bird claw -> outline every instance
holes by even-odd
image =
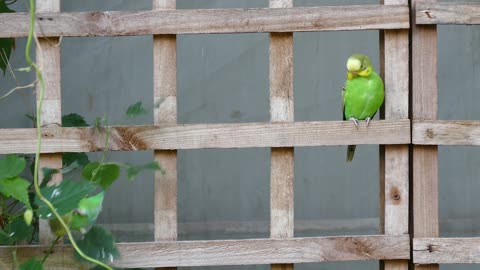
[[[358,128],[358,119],[351,117],[353,118],[348,119],[353,122],[357,130]]]
[[[371,119],[372,118],[368,117],[365,119],[366,123],[367,128],[368,127],[371,120]]]

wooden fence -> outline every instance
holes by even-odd
[[[293,0],[270,0],[270,8],[198,10],[176,10],[176,0],[153,0],[153,11],[60,13],[60,0],[37,0],[37,36],[49,39],[49,43],[40,38],[41,50],[37,50],[38,60],[46,78],[46,94],[42,120],[44,125],[41,165],[61,168],[61,152],[88,152],[104,150],[104,132],[90,128],[61,128],[61,113],[60,48],[51,40],[66,36],[107,36],[152,35],[154,42],[154,102],[161,104],[154,112],[154,126],[113,127],[107,150],[155,150],[155,158],[167,171],[167,175],[155,174],[155,243],[120,243],[121,258],[113,262],[117,267],[161,267],[272,264],[272,269],[292,269],[294,263],[363,260],[382,260],[383,269],[407,269],[411,253],[409,226],[409,171],[413,170],[413,205],[414,209],[413,244],[414,263],[427,264],[446,262],[480,262],[479,252],[469,247],[480,242],[474,238],[465,240],[434,238],[438,236],[437,149],[433,144],[450,144],[479,145],[479,122],[436,122],[436,28],[425,24],[448,23],[479,23],[479,4],[437,4],[432,1],[413,1],[412,11],[407,0],[384,0],[378,5],[319,7],[293,7]],[[222,148],[241,148],[246,147],[271,147],[270,208],[270,239],[192,241],[177,241],[177,149]],[[177,120],[176,34],[239,33],[246,32],[270,32],[270,123],[178,125]],[[372,122],[368,129],[362,125],[357,131],[351,123],[339,121],[294,122],[293,55],[293,31],[369,30],[381,30],[381,61],[386,90],[384,120]],[[381,233],[374,235],[294,238],[294,146],[346,145],[350,144],[381,144],[380,178]],[[34,153],[35,129],[0,129],[0,154],[15,153]],[[0,37],[25,37],[28,32],[28,15],[24,13],[0,14]],[[80,267],[73,259],[71,247],[61,246],[47,261],[47,269],[76,269]],[[46,224],[41,224],[41,246],[18,247],[17,254],[20,262],[33,255],[42,255],[52,238]],[[11,262],[11,247],[2,247],[0,251],[0,260]],[[411,141],[413,140],[413,168],[409,163]],[[410,78],[412,83],[412,106],[409,110]],[[416,14],[411,26],[410,15]],[[478,15],[465,16],[467,11]]]

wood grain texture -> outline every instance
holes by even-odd
[[[45,13],[37,15],[38,20],[37,35],[42,36],[119,36],[177,34],[226,33],[271,32],[322,31],[387,29],[409,29],[409,11],[407,6],[358,5],[360,6],[338,6],[304,7],[273,9],[266,8],[244,9],[203,9],[181,10],[124,11],[58,13]],[[0,25],[5,26],[0,28],[0,37],[26,37],[28,33],[28,15],[24,13],[0,14]]]
[[[50,37],[48,38],[40,38],[36,47],[36,62],[41,70],[45,85],[45,90],[40,118],[42,127],[56,127],[61,126],[61,81],[60,76],[61,72],[60,67],[60,46],[57,46],[60,40],[56,37]],[[39,169],[39,179],[43,179],[42,168],[46,167],[59,169],[62,168],[62,154],[44,154],[40,156]],[[50,12],[57,15],[60,10],[60,0],[36,0],[36,13]],[[41,220],[39,227],[39,238],[41,244],[48,244],[56,238],[51,232],[48,224],[45,220]],[[62,180],[62,174],[56,174],[49,183],[49,185],[58,185]],[[37,84],[37,102],[38,102],[41,85]]]
[[[354,144],[410,144],[410,120],[403,120],[390,120],[372,121],[367,129],[362,123],[357,130],[350,122],[342,121],[300,122],[288,123],[253,123],[231,124],[201,124],[166,126],[125,126],[111,127],[108,151],[160,150],[185,149],[220,148],[284,147],[341,145]],[[41,153],[76,152],[89,152],[102,151],[104,148],[106,129],[89,128],[44,128]],[[19,153],[35,153],[36,137],[34,129],[0,129],[0,154]]]
[[[220,265],[247,265],[297,263],[336,261],[376,260],[385,259],[407,259],[409,255],[409,237],[405,236],[363,235],[365,236],[347,236],[277,239],[218,240],[202,241],[190,241],[143,243],[129,243],[117,244],[122,257],[113,261],[115,266],[124,268],[173,267],[213,266]],[[47,269],[79,269],[73,258],[71,247],[65,246],[59,246],[47,261]],[[49,246],[20,246],[17,250],[17,255],[20,262],[32,256],[42,256]],[[0,259],[7,264],[11,263],[11,247],[0,247]],[[50,265],[64,266],[60,268],[49,267]]]
[[[382,219],[381,223],[383,227],[381,231],[387,235],[408,235],[409,231],[409,145],[385,145],[381,154],[382,161],[381,164],[381,189]],[[381,59],[383,60],[382,71],[385,87],[385,95],[384,118],[390,120],[408,118],[409,114],[409,30],[384,30],[380,45],[382,54]],[[382,270],[408,270],[408,261],[404,260],[382,261],[380,265]],[[381,0],[380,3],[387,5],[408,5],[408,0]]]
[[[480,145],[480,121],[436,120],[418,120],[413,122],[412,138],[413,144],[424,145],[465,145],[476,146]]]
[[[176,125],[177,121],[177,107],[176,96],[177,90],[176,39],[176,35],[156,35],[153,37],[154,45],[154,104],[154,125],[161,126]],[[177,239],[177,152],[174,150],[154,151],[155,160],[164,169],[165,173],[157,171],[155,177],[154,211],[155,233],[155,241],[173,241]],[[154,10],[174,10],[176,7],[176,1],[172,0],[153,0],[152,3]]]
[[[456,24],[467,25],[480,24],[480,3],[476,2],[472,2],[468,3],[421,3],[416,6],[416,24]]]
[[[271,148],[270,196],[270,238],[290,238],[294,236],[294,148]],[[270,73],[269,77],[270,81],[270,118],[271,122],[294,122],[294,116],[293,51],[293,33],[271,33],[270,38],[269,51]],[[293,0],[269,0],[269,7],[274,9],[272,10],[289,8],[293,8]],[[271,270],[290,270],[294,268],[293,264],[271,264]]]
[[[480,238],[476,237],[470,238],[415,238],[413,242],[413,247],[414,263],[419,264],[441,264],[464,263],[480,263],[480,249],[478,248],[480,245]]]
[[[177,83],[176,44],[176,35],[153,35],[154,57],[154,124],[160,126],[176,125],[177,121]],[[154,215],[155,228],[154,233],[155,241],[175,241],[177,237],[177,150],[167,150],[165,151],[154,151],[154,156],[155,160],[164,169],[165,173],[159,171],[155,172]],[[154,10],[174,10],[176,7],[176,0],[153,0],[152,6]],[[155,268],[158,270],[173,270],[177,268]]]
[[[409,108],[409,34],[407,30],[384,30],[384,65],[385,69],[384,74],[385,92],[385,119],[391,120],[408,118]],[[386,145],[385,150],[385,228],[385,234],[408,234],[409,176],[409,168],[408,145],[402,145],[394,146]],[[394,1],[384,0],[385,5],[408,4],[408,1]]]
[[[412,92],[412,116],[413,120],[433,120],[437,118],[437,97],[438,93],[437,80],[437,31],[435,26],[416,25],[416,17],[412,16],[411,30],[412,40],[411,38]],[[437,146],[423,146],[415,145],[413,148],[412,174],[413,190],[413,224],[412,233],[414,238],[425,237],[438,237],[439,233],[438,204],[438,151]],[[437,0],[413,0],[411,6],[413,15],[417,5],[435,3]],[[414,270],[439,270],[439,265],[415,265]]]

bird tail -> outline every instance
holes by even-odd
[[[353,159],[356,147],[356,145],[348,145],[347,150],[347,155],[346,160],[347,162],[351,162]]]

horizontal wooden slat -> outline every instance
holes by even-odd
[[[201,9],[179,10],[155,10],[122,12],[124,11],[59,13],[46,13],[38,14],[37,36],[122,36],[172,34],[232,33],[263,32],[284,32],[307,31],[388,29],[404,29],[409,27],[409,11],[407,6],[359,5],[361,6],[339,6],[305,7],[278,9],[261,8],[251,9]],[[0,14],[0,37],[24,37],[28,35],[29,26],[28,15],[24,13]]]
[[[117,244],[122,257],[114,261],[114,266],[127,268],[136,267],[170,267],[177,266],[181,267],[200,266],[274,264],[330,261],[378,260],[387,259],[409,259],[409,235],[399,236],[394,236],[372,235],[373,236],[351,236],[273,239],[223,240],[166,242],[148,243],[131,243]],[[47,261],[47,269],[55,269],[55,265],[64,265],[64,269],[78,269],[73,260],[70,247],[62,246],[57,248]],[[49,247],[22,246],[17,248],[17,256],[21,262],[32,256],[41,256]],[[0,247],[0,260],[8,264],[11,263],[11,248]]]
[[[416,24],[480,24],[480,2],[472,2],[470,3],[433,3],[417,4],[416,9]]]
[[[431,121],[423,120],[413,121],[413,139],[412,137],[413,144],[424,145],[480,145],[480,121],[461,121],[439,120]]]
[[[383,121],[372,121],[367,129],[365,123],[361,123],[358,130],[350,121],[303,122],[287,123],[253,123],[231,124],[206,124],[178,125],[162,127],[158,126],[137,126],[111,127],[108,150],[115,151],[186,149],[217,148],[285,147],[360,144],[410,144],[410,120]],[[43,137],[41,153],[72,152],[89,152],[100,151],[104,150],[106,128],[64,128],[54,127],[42,129]],[[0,154],[19,153],[34,153],[36,141],[35,129],[0,129]]]
[[[438,264],[461,263],[480,263],[480,237],[475,238],[413,238],[413,251],[414,263],[419,264]]]

